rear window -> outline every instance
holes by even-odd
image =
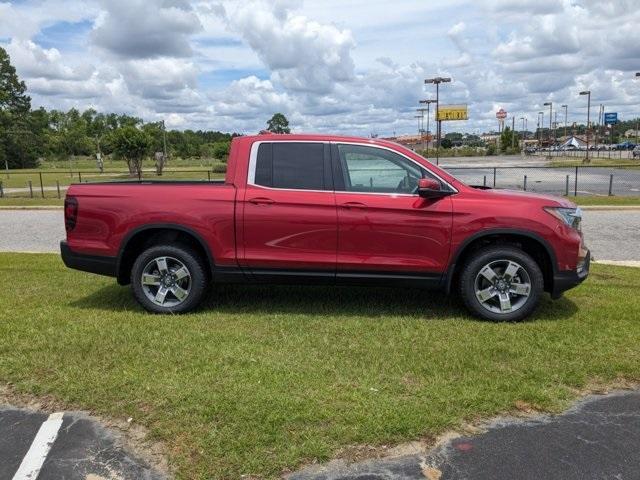
[[[315,190],[325,190],[324,173],[324,147],[323,143],[275,142],[259,144],[255,169],[255,184],[274,188]]]

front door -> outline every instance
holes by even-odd
[[[452,202],[448,196],[437,199],[423,199],[417,195],[418,179],[429,176],[443,183],[443,188],[450,188],[415,161],[386,148],[349,144],[339,144],[333,148],[336,201],[338,216],[338,245],[337,268],[338,277],[361,276],[400,276],[404,274],[437,277],[447,268],[452,224]]]
[[[242,264],[256,275],[273,275],[294,276],[298,273],[313,275],[318,274],[333,278],[335,274],[337,246],[337,218],[331,173],[330,146],[323,143],[274,141],[261,143],[253,146],[247,185],[242,202],[243,221]]]

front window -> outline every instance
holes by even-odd
[[[412,194],[416,193],[419,178],[432,178],[439,181],[424,168],[403,156],[385,149],[367,146],[344,144],[340,144],[338,148],[345,189],[347,191],[371,193],[383,193]]]

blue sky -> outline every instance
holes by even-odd
[[[640,17],[635,0],[431,0],[427,1],[335,0],[30,0],[8,2],[0,0],[0,45],[7,49],[20,76],[26,81],[34,106],[65,109],[74,107],[131,113],[147,120],[165,119],[172,128],[204,128],[251,133],[263,128],[266,121],[276,110],[287,114],[295,131],[318,131],[363,135],[412,133],[416,130],[415,111],[419,99],[434,96],[423,84],[424,78],[443,74],[454,79],[441,90],[441,103],[468,103],[471,120],[446,124],[446,129],[480,132],[496,128],[495,111],[501,107],[517,117],[527,117],[531,128],[545,101],[569,105],[569,122],[585,120],[587,106],[578,91],[590,88],[595,112],[601,102],[624,119],[639,114],[640,84],[633,76],[640,67]]]

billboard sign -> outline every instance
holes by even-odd
[[[468,120],[468,114],[467,105],[466,104],[462,105],[443,105],[438,107],[437,121],[442,121]]]
[[[605,125],[613,125],[617,123],[618,123],[618,121],[617,112],[611,112],[609,113],[604,113],[604,121]]]
[[[502,108],[500,108],[496,113],[496,118],[500,120],[504,120],[507,116],[507,112]]]

